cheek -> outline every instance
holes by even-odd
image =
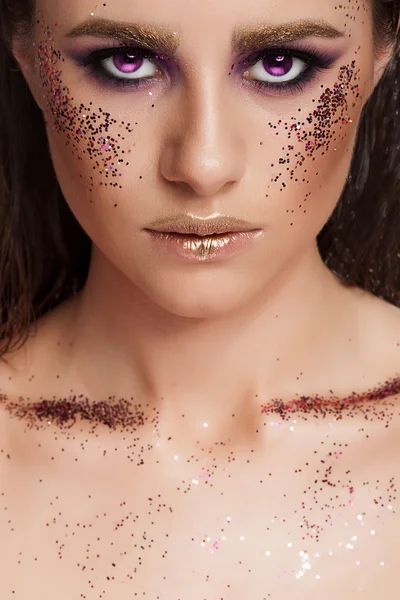
[[[43,25],[44,36],[38,45],[37,54],[41,84],[46,104],[47,119],[46,123],[50,147],[55,167],[62,187],[73,188],[76,193],[77,187],[92,195],[94,190],[111,189],[115,191],[123,189],[124,177],[130,164],[131,157],[135,148],[135,123],[120,121],[112,117],[110,113],[98,106],[94,107],[91,101],[80,101],[71,96],[70,91],[61,78],[61,71],[64,60],[60,52],[56,50],[50,28]]]
[[[136,144],[135,139],[125,135],[120,137],[111,125],[105,132],[102,128],[98,131],[93,125],[89,129],[82,129],[80,124],[76,130],[76,135],[72,142],[68,133],[61,135],[55,131],[53,126],[47,128],[48,140],[54,167],[64,195],[68,199],[84,199],[90,204],[102,197],[107,198],[109,203],[113,202],[117,205],[120,200],[126,197],[126,189],[129,185],[135,160],[133,150]],[[72,105],[67,110],[74,110]]]
[[[290,228],[297,228],[305,222],[309,223],[314,220],[322,227],[333,211],[342,191],[350,168],[358,123],[362,108],[362,91],[360,87],[360,71],[355,60],[339,69],[336,81],[332,87],[324,87],[319,98],[310,100],[311,108],[298,110],[296,117],[292,116],[287,119],[268,123],[271,135],[269,139],[269,157],[268,168],[271,174],[266,187],[266,196],[269,208],[275,207],[283,223]]]

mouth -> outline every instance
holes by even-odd
[[[256,239],[263,237],[263,230],[249,230],[227,231],[206,233],[202,232],[201,234],[189,232],[164,231],[147,229],[150,238],[155,244],[154,248],[157,248],[171,256],[187,262],[205,262],[209,263],[226,259],[232,256],[243,253],[247,247],[256,242]]]
[[[220,215],[212,218],[202,218],[189,215],[178,215],[151,224],[147,230],[154,233],[163,234],[168,234],[176,236],[202,238],[228,236],[238,234],[249,233],[256,230],[257,226],[244,220],[233,217]]]
[[[187,232],[163,231],[149,230],[157,233],[167,235],[171,235],[181,237],[202,239],[207,238],[222,238],[231,235],[235,233],[245,233],[240,231],[236,232],[229,231],[218,233],[201,233],[203,234]]]

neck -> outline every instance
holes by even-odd
[[[161,409],[171,420],[181,418],[185,413],[185,423],[197,423],[198,428],[211,421],[216,432],[226,429],[227,415],[240,412],[243,416],[242,423],[250,424],[261,403],[277,398],[293,399],[297,394],[320,393],[329,390],[333,383],[329,378],[336,364],[339,372],[347,358],[345,349],[352,332],[352,314],[348,294],[314,251],[270,285],[267,289],[242,308],[215,318],[186,318],[166,311],[150,300],[103,256],[94,249],[88,280],[81,294],[77,297],[72,326],[69,330],[72,344],[72,360],[89,397],[102,400],[108,397],[124,398],[147,403]],[[340,355],[342,359],[341,367],[337,362]]]

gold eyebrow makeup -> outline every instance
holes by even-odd
[[[125,44],[134,45],[139,45],[146,49],[152,50],[156,49],[159,51],[172,56],[176,51],[179,45],[178,34],[170,29],[163,27],[156,27],[149,24],[141,25],[111,21],[99,18],[97,19],[89,19],[73,28],[66,36],[68,38],[74,38],[82,36],[107,37],[115,39]]]
[[[301,39],[312,36],[330,38],[330,39],[344,37],[345,33],[335,28],[329,24],[323,21],[305,20],[281,25],[269,25],[249,26],[243,29],[239,29],[235,31],[233,41],[233,48],[234,52],[241,53],[263,46],[268,46],[295,41]]]
[[[140,25],[131,23],[117,22],[99,18],[89,19],[73,28],[65,37],[74,38],[82,36],[107,37],[115,39],[125,44],[139,45],[144,48],[151,50],[155,49],[171,56],[175,54],[179,46],[180,40],[179,34],[171,29],[164,27],[158,27],[148,24]],[[345,34],[324,21],[305,20],[281,25],[255,25],[235,30],[232,43],[232,51],[242,53],[257,47],[266,46],[293,41],[312,36],[331,38],[342,38]]]

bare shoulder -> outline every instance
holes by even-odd
[[[390,375],[390,370],[394,376],[400,376],[400,308],[383,299],[359,289],[355,289],[354,296],[356,309],[355,314],[359,332],[359,338],[362,342],[363,348],[363,357],[374,371],[373,365],[375,364],[377,371],[381,371],[383,375]]]
[[[75,304],[75,300],[71,298],[32,324],[23,343],[0,359],[0,393],[15,396],[24,396],[35,395],[40,387],[43,392],[43,385],[50,392],[56,394],[58,385],[63,374],[68,375],[68,365],[70,361],[72,344],[70,336],[72,317]]]
[[[357,288],[353,290],[355,300],[358,304],[360,318],[364,320],[364,325],[370,324],[370,326],[378,336],[378,340],[383,336],[386,338],[390,338],[394,335],[400,347],[400,308],[394,305],[386,300],[363,290]]]

